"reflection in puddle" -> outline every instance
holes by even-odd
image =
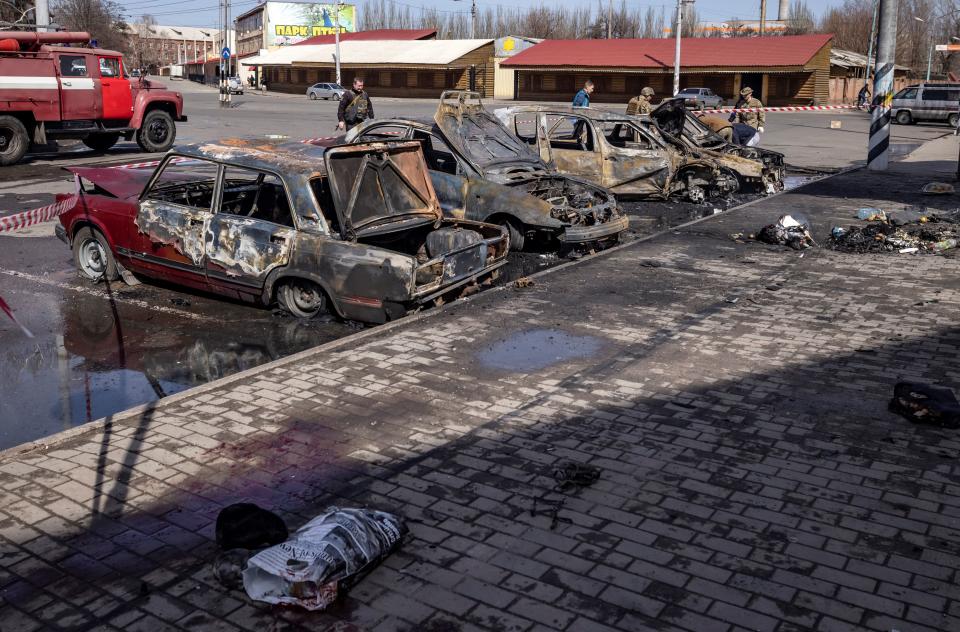
[[[589,336],[574,336],[560,330],[552,329],[536,329],[515,333],[503,340],[497,342],[487,349],[478,353],[478,358],[482,366],[489,368],[521,372],[538,370],[571,359],[588,357],[596,353],[602,346],[602,340]]]
[[[784,178],[784,190],[791,190],[817,180],[823,176],[817,175],[786,175]]]

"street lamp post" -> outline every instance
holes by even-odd
[[[679,92],[680,76],[680,66],[682,23],[682,15],[683,5],[688,4],[692,4],[695,0],[677,0],[677,11],[675,31],[675,55],[674,66],[673,93],[674,97]]]

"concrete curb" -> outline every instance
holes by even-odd
[[[109,424],[136,417],[170,404],[218,389],[228,384],[291,364],[318,354],[335,350],[401,327],[440,315],[452,307],[460,307],[498,292],[510,289],[513,285],[500,285],[472,296],[391,322],[301,351],[199,386],[86,423],[45,438],[39,439],[0,451],[0,462],[40,450],[48,450],[77,437],[100,430]],[[708,221],[777,197],[793,193],[811,184],[862,169],[864,165],[855,165],[810,181],[792,189],[754,200],[728,209],[719,214],[710,215],[668,228],[617,246],[531,274],[527,278],[538,279],[564,270],[572,266],[584,264],[676,231]]]

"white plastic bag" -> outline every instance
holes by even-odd
[[[398,547],[407,530],[402,521],[394,515],[379,511],[360,509],[340,509],[332,506],[326,513],[313,519],[298,530],[285,542],[265,549],[250,559],[243,575],[244,588],[251,598],[269,603],[298,605],[310,610],[322,610],[334,602],[340,591],[348,588]]]

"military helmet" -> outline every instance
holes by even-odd
[[[650,87],[649,86],[643,88],[640,93],[642,96],[646,96],[651,97],[655,95],[655,91]]]
[[[750,95],[754,92],[753,91],[751,87],[745,87],[740,91],[740,95],[745,97]]]

